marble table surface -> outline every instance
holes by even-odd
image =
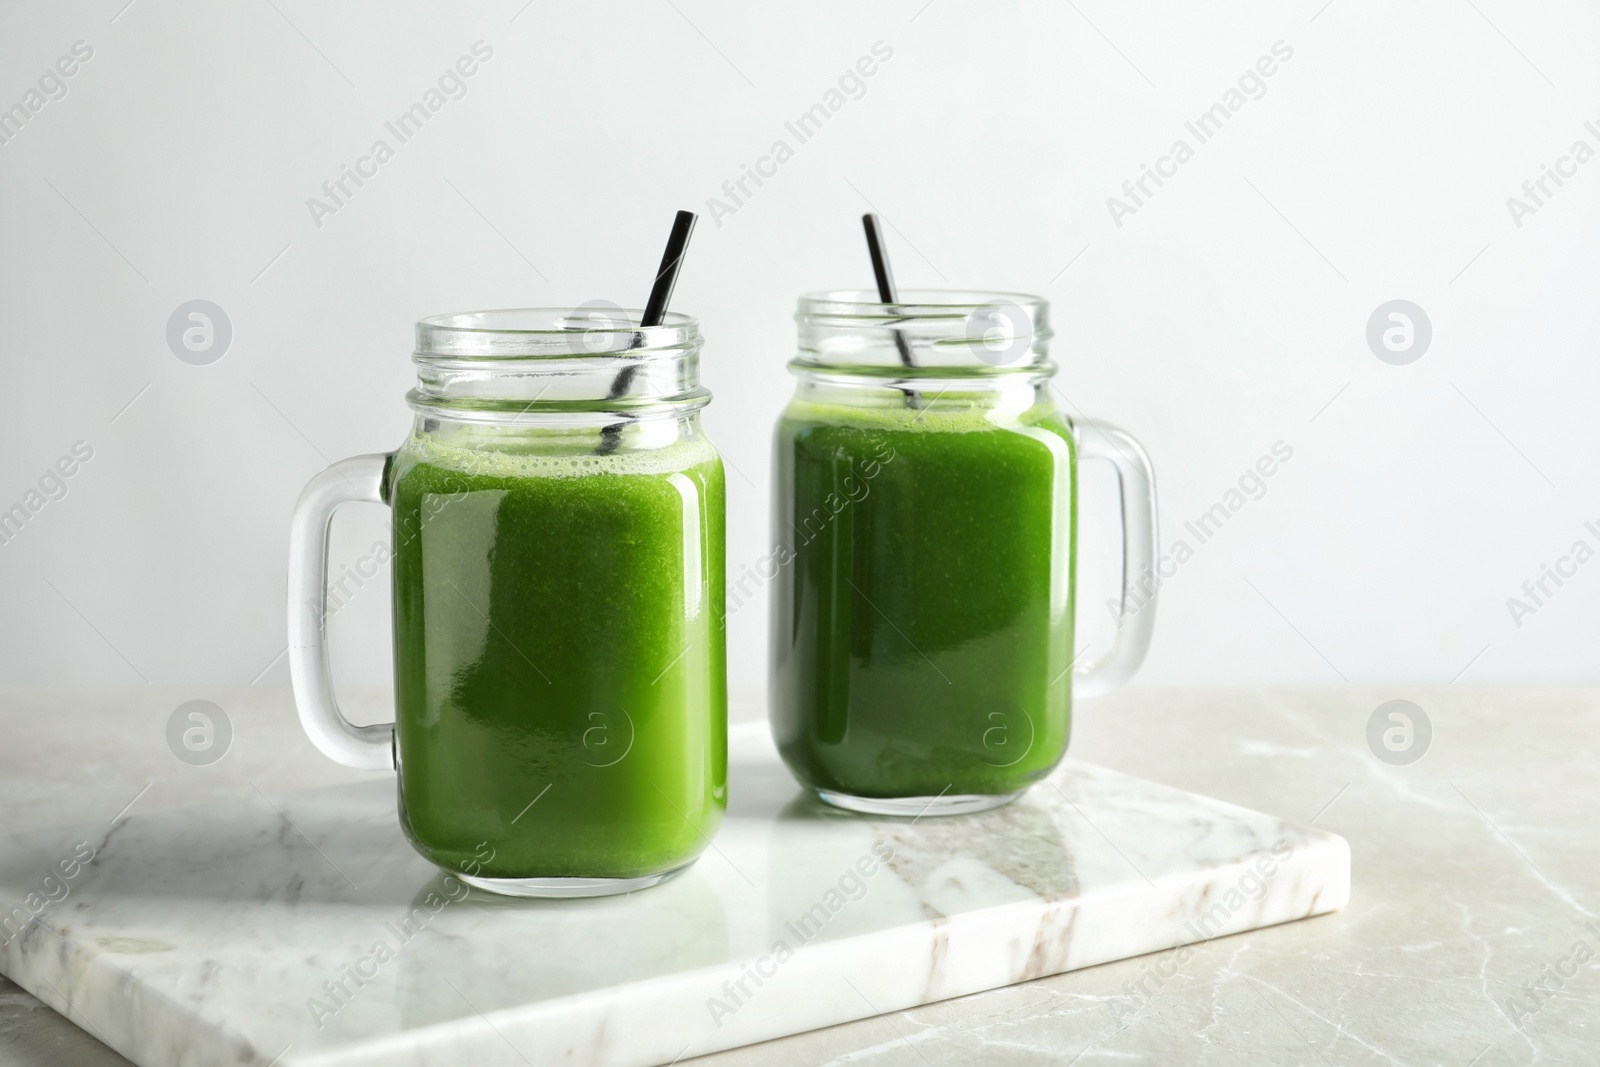
[[[1335,832],[1350,840],[1356,873],[1351,904],[1335,915],[1206,942],[1182,953],[1158,953],[839,1025],[707,1057],[706,1064],[1186,1062],[1498,1064],[1592,1062],[1600,1055],[1600,795],[1600,690],[1492,689],[1387,692],[1130,690],[1079,708],[1072,756]],[[247,801],[257,785],[273,795],[364,780],[323,762],[295,732],[283,693],[269,692],[182,693],[145,689],[116,692],[9,693],[0,698],[0,808],[8,835],[105,822],[131,801],[143,817]],[[0,1064],[114,1064],[123,1060],[13,986],[0,985]],[[175,706],[197,696],[227,708],[236,734],[227,760],[209,767],[185,766],[166,752],[165,724]],[[1384,762],[1367,744],[1373,710],[1396,696],[1425,708],[1432,727],[1427,756],[1407,766]]]

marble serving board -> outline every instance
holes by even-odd
[[[111,824],[11,837],[0,848],[0,898],[10,910],[0,971],[139,1065],[618,1065],[658,1064],[1339,909],[1349,899],[1350,849],[1342,837],[1072,760],[1018,802],[993,812],[949,818],[889,819],[836,814],[801,793],[779,761],[764,726],[749,725],[730,737],[730,806],[725,824],[698,864],[672,882],[622,898],[567,901],[517,901],[470,890],[420,859],[400,835],[392,780],[269,796],[254,802],[123,817]]]

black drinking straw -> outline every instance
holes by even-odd
[[[697,219],[693,212],[681,210],[677,213],[640,325],[644,328],[661,324],[674,291],[681,264]]]
[[[861,217],[867,241],[880,302],[889,305],[897,304],[898,300],[890,265],[883,243],[878,220],[875,214],[868,212]],[[914,365],[909,345],[900,329],[894,329],[893,334],[898,354],[903,364],[909,368]]]
[[[673,294],[680,269],[697,217],[692,211],[680,210],[676,214],[671,232],[639,325],[643,328],[661,325]],[[618,373],[608,393],[608,399],[617,399],[625,394],[637,369],[637,364],[629,364]],[[626,424],[618,422],[602,429],[602,442],[598,452],[605,454],[615,451],[619,444],[622,431]],[[643,345],[643,337],[635,337],[635,345]]]

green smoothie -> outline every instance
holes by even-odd
[[[1070,719],[1076,488],[1073,432],[1057,412],[1043,407],[1005,418],[982,406],[949,399],[872,407],[825,407],[796,399],[776,430],[778,538],[792,538],[792,559],[779,578],[774,598],[772,721],[779,749],[795,777],[814,789],[869,799],[1014,794],[1048,774],[1066,750]]]
[[[722,465],[709,444],[693,435],[662,448],[597,455],[591,439],[561,445],[548,434],[520,443],[503,430],[492,440],[444,441],[418,434],[395,456],[387,486],[393,513],[397,749],[401,822],[414,847],[439,866],[488,878],[634,878],[669,871],[691,861],[706,845],[726,806],[726,671],[722,632],[724,489]]]

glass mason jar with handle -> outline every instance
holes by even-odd
[[[808,294],[799,303],[799,356],[789,365],[799,384],[776,430],[775,536],[787,540],[773,597],[771,715],[775,738],[786,763],[801,783],[835,806],[866,813],[916,816],[985,810],[1012,800],[1055,768],[1068,744],[1072,697],[1109,689],[1131,677],[1146,654],[1154,618],[1154,592],[1136,588],[1154,561],[1156,523],[1153,471],[1138,442],[1113,426],[1069,417],[1055,403],[1046,300],[1017,294],[906,291],[890,306],[869,291]],[[1073,643],[1079,459],[1109,461],[1120,482],[1123,558],[1120,621],[1113,648],[1091,660]]]
[[[687,867],[705,847],[726,806],[726,667],[723,629],[724,478],[721,460],[700,428],[699,413],[710,398],[697,379],[701,336],[692,317],[670,313],[661,326],[639,328],[639,312],[531,308],[440,316],[416,324],[418,384],[406,397],[416,416],[410,438],[394,453],[354,457],[335,464],[308,483],[296,508],[289,547],[289,661],[302,725],[322,753],[349,767],[398,770],[399,818],[406,836],[423,856],[481,889],[522,896],[582,896],[624,892],[654,884]],[[392,511],[395,723],[357,727],[343,717],[333,695],[326,641],[327,535],[333,512],[349,501],[386,503]]]

